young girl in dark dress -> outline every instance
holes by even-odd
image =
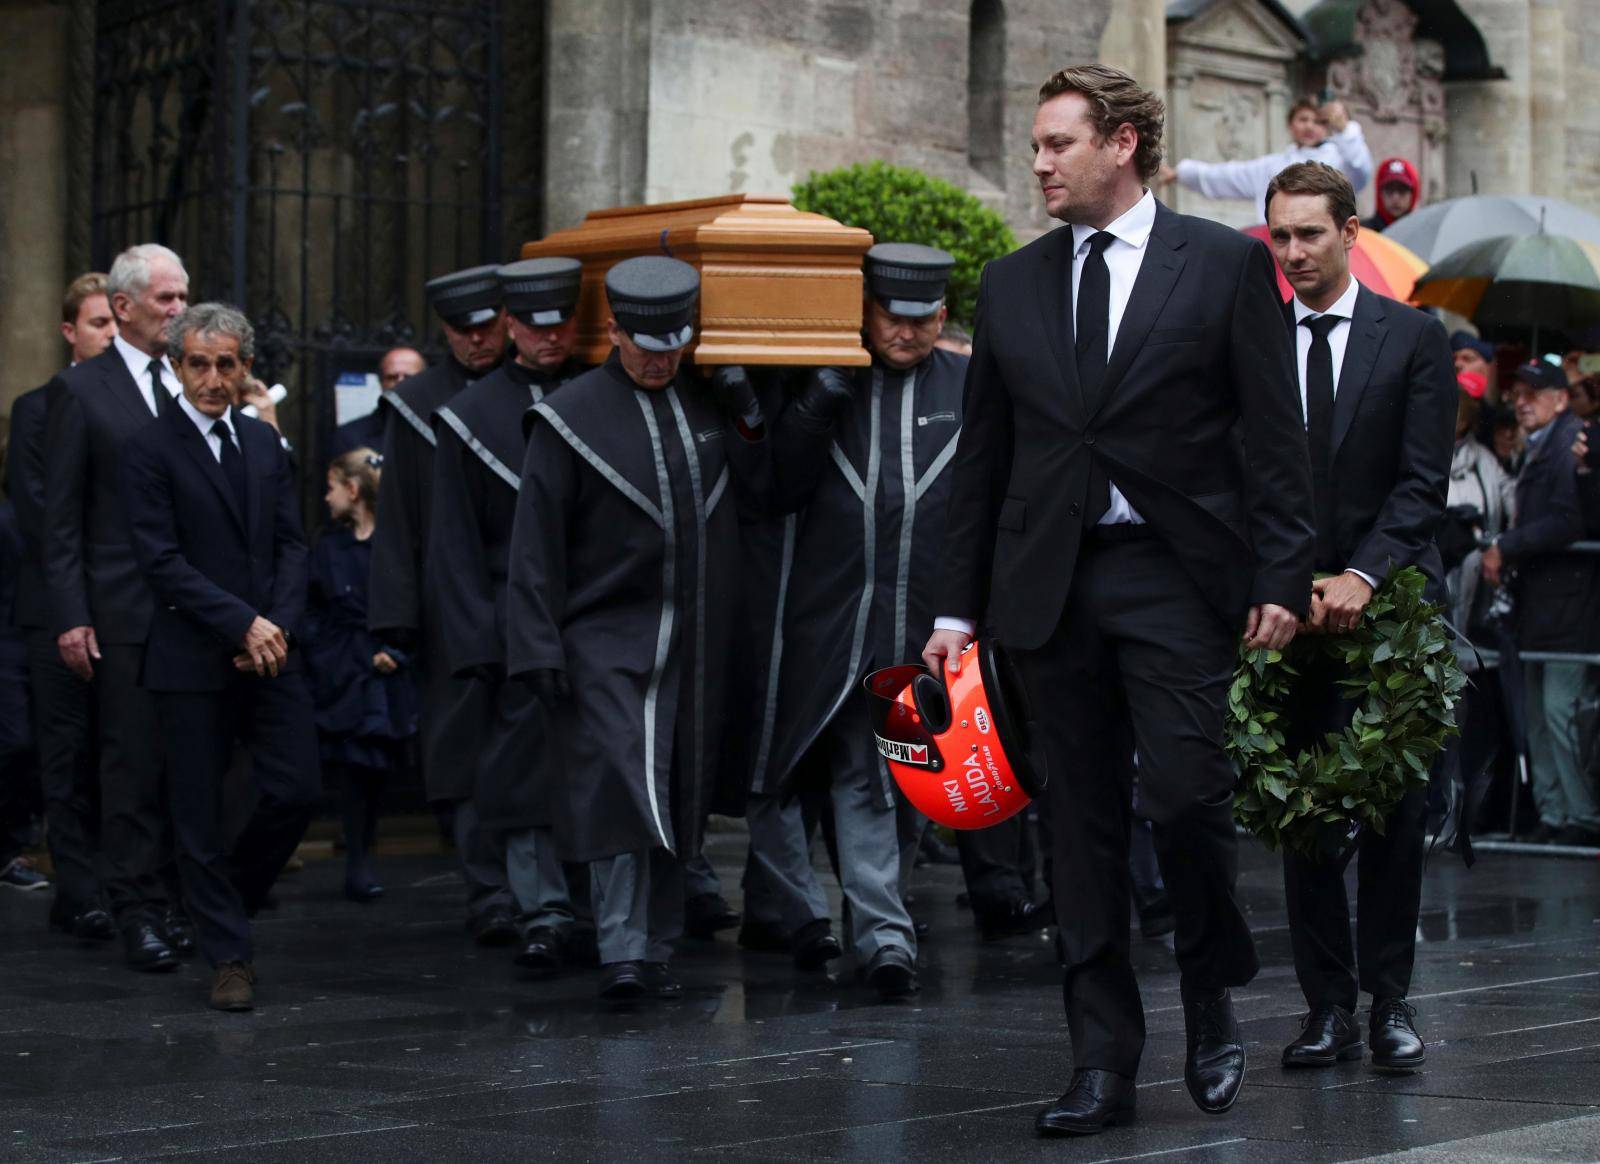
[[[328,468],[326,502],[336,525],[319,536],[311,555],[306,643],[307,667],[315,701],[323,767],[329,784],[342,784],[344,833],[347,847],[345,895],[354,901],[372,901],[382,894],[369,862],[382,786],[402,764],[404,744],[417,730],[417,696],[403,653],[378,641],[367,629],[368,575],[382,457],[364,446],[337,457]]]

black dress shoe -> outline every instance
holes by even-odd
[[[195,929],[192,922],[185,913],[179,910],[168,909],[163,916],[160,929],[168,945],[177,953],[184,956],[193,956],[196,951]]]
[[[977,921],[983,942],[991,942],[1014,936],[1035,932],[1045,924],[1043,912],[1030,901],[1017,900],[995,909],[975,911]]]
[[[554,973],[562,968],[563,960],[561,935],[551,927],[538,926],[529,931],[514,959],[516,965],[535,972],[545,974]]]
[[[506,946],[515,943],[520,937],[512,912],[505,906],[492,906],[481,913],[468,919],[468,931],[479,946],[490,947]]]
[[[682,983],[670,970],[665,962],[644,962],[641,974],[644,992],[651,997],[659,999],[670,999],[681,998],[684,989]]]
[[[52,911],[49,921],[50,927],[81,941],[113,941],[117,935],[117,929],[109,912],[96,906],[74,913]]]
[[[1551,843],[1565,846],[1584,847],[1595,847],[1600,844],[1600,831],[1575,823],[1564,826],[1555,832]]]
[[[776,926],[745,917],[736,941],[740,947],[751,952],[776,953],[789,953],[792,949],[791,937]]]
[[[1426,1062],[1426,1048],[1413,1023],[1415,1011],[1403,998],[1374,999],[1370,1013],[1369,1036],[1372,1051],[1371,1066],[1376,1071],[1391,1073],[1408,1073],[1420,1069]]]
[[[371,903],[382,897],[385,891],[382,885],[372,881],[360,881],[346,880],[343,889],[344,896],[349,900],[360,903]]]
[[[1314,1007],[1302,1021],[1302,1030],[1299,1036],[1286,1046],[1282,1054],[1282,1066],[1293,1068],[1315,1068],[1328,1067],[1342,1061],[1360,1060],[1366,1050],[1358,1025],[1350,1011],[1333,1003]]]
[[[728,902],[719,893],[705,893],[690,897],[685,903],[684,933],[689,937],[700,940],[711,940],[717,932],[739,926],[742,915],[731,908]]]
[[[1229,1110],[1236,1101],[1245,1076],[1245,1052],[1234,1015],[1229,990],[1223,989],[1215,992],[1185,991],[1183,999],[1187,1041],[1185,1083],[1190,1096],[1201,1110],[1209,1114],[1220,1114]]]
[[[1074,1072],[1069,1088],[1054,1104],[1040,1112],[1036,1119],[1036,1132],[1045,1136],[1096,1134],[1109,1126],[1134,1122],[1136,1111],[1136,1092],[1134,1079],[1105,1070],[1087,1069]]]
[[[877,990],[881,998],[888,1000],[900,999],[914,995],[920,990],[913,960],[908,952],[901,947],[892,945],[880,948],[870,961],[864,972],[865,981]]]
[[[840,944],[831,931],[831,921],[825,917],[809,922],[798,931],[793,940],[793,960],[796,967],[805,972],[821,970],[827,962],[843,956]]]
[[[178,957],[164,939],[158,927],[146,918],[125,923],[122,932],[126,963],[133,969],[145,972],[159,972],[173,970],[178,965]]]
[[[604,965],[598,989],[599,998],[608,1001],[625,1001],[637,999],[643,995],[646,989],[642,964],[637,961],[625,961]]]

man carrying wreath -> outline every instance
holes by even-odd
[[[1438,320],[1363,288],[1349,272],[1349,253],[1359,233],[1354,190],[1342,173],[1320,162],[1289,165],[1275,177],[1265,193],[1271,245],[1295,296],[1283,309],[1293,339],[1310,455],[1316,519],[1316,571],[1307,630],[1335,634],[1354,630],[1375,590],[1394,572],[1415,565],[1427,579],[1429,600],[1445,602],[1444,571],[1433,536],[1446,504],[1457,393],[1446,332]],[[1285,882],[1294,964],[1310,1012],[1281,1057],[1285,1067],[1323,1067],[1364,1056],[1363,1038],[1353,1014],[1360,990],[1372,995],[1369,1023],[1373,1069],[1405,1072],[1421,1067],[1426,1053],[1406,999],[1411,977],[1423,868],[1426,786],[1412,788],[1388,817],[1383,832],[1366,829],[1353,841],[1331,836],[1312,857],[1285,849]],[[1322,654],[1303,669],[1286,707],[1288,749],[1312,748],[1350,723],[1354,705],[1340,696],[1338,665]],[[1357,931],[1354,949],[1343,872],[1353,855],[1358,865]]]

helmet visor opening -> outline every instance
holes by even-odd
[[[1043,761],[1037,762],[1032,749],[1034,716],[1029,698],[1017,667],[998,642],[986,641],[980,647],[980,662],[985,689],[989,695],[998,733],[1017,780],[1030,797],[1038,796],[1047,785],[1047,774]]]

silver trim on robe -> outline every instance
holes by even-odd
[[[548,404],[541,401],[533,406],[533,410],[539,413],[571,447],[605,479],[644,511],[647,516],[660,527],[667,528],[662,511],[585,443]],[[659,446],[658,434],[653,437]],[[653,417],[648,426],[653,429]]]
[[[437,438],[431,427],[398,395],[391,393],[386,395],[385,402],[413,427],[430,445],[436,447],[437,443]]]
[[[787,594],[792,571],[798,528],[798,515],[790,514],[784,520],[784,530],[777,597],[765,701],[758,747],[752,774],[752,791],[762,794],[767,792],[765,780],[775,733],[784,638],[783,631]]]
[[[702,474],[694,436],[674,387],[668,386],[666,392],[684,450],[690,478],[690,491],[694,501],[696,542],[695,640],[694,644],[693,717],[694,779],[690,786],[698,790],[701,786],[699,776],[705,764],[704,726],[706,645],[706,590],[708,510],[702,488]],[[696,800],[689,819],[699,819],[700,805]]]
[[[667,471],[660,431],[647,398],[642,390],[635,388],[634,395],[643,415],[651,443],[661,501],[658,520],[663,532],[663,602],[653,667],[643,708],[646,779],[653,822],[664,847],[670,852],[676,853],[672,838],[662,819],[656,755],[656,723],[660,688],[669,659],[675,618],[676,552],[674,532],[675,516],[670,480]]]
[[[450,427],[463,442],[488,468],[514,491],[520,491],[520,477],[507,466],[473,434],[463,420],[446,405],[437,410],[435,415]]]

